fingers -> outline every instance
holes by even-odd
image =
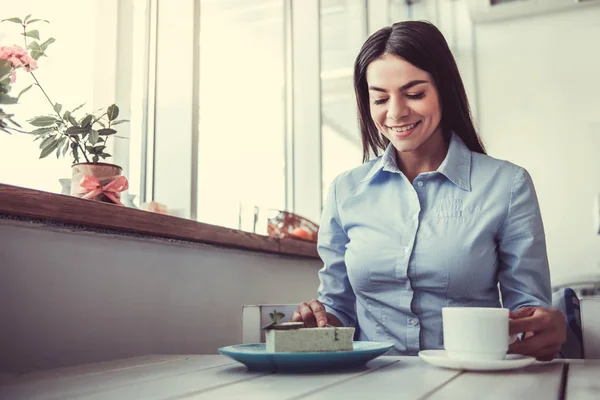
[[[555,324],[555,319],[552,310],[548,310],[540,308],[534,308],[530,310],[526,308],[511,314],[516,315],[516,317],[509,320],[509,335],[527,332],[541,332],[552,328]]]
[[[521,310],[511,314],[511,319],[509,322],[509,330],[510,334],[525,333],[524,339],[513,343],[509,346],[509,353],[513,353],[536,357],[538,360],[545,361],[553,359],[555,355],[559,353],[563,344],[566,340],[566,322],[564,317],[559,310],[552,308],[535,307]]]
[[[306,327],[322,327],[327,325],[328,321],[326,311],[324,306],[319,301],[315,299],[308,303],[304,302],[298,305],[298,309],[294,312],[290,321],[297,322],[303,321]]]
[[[302,322],[302,318],[299,312],[296,309],[292,315],[291,319],[289,320],[292,322]]]
[[[522,340],[512,343],[509,347],[509,353],[520,354],[531,356],[536,356],[541,354],[540,351],[547,348],[547,347],[556,346],[557,342],[555,333],[551,332],[544,332],[537,335],[534,335]]]
[[[315,318],[319,327],[323,327],[327,325],[328,322],[325,308],[322,303],[315,299],[315,300],[311,301],[309,304],[313,312]]]
[[[535,307],[524,307],[514,312],[510,312],[509,314],[509,318],[512,319],[517,319],[527,317],[529,317],[533,315],[535,311]]]
[[[509,320],[509,335],[513,335],[526,332],[536,332],[540,329],[538,321],[536,317],[526,317],[519,319],[513,319]]]

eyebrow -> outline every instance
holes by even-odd
[[[429,82],[425,80],[414,80],[407,83],[399,88],[401,92],[402,91],[405,90],[417,85]],[[369,86],[368,89],[371,90],[376,91],[383,92],[387,93],[387,90],[377,87],[373,86]]]

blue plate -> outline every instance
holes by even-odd
[[[222,347],[218,352],[246,365],[249,370],[256,371],[266,371],[313,372],[334,369],[361,368],[366,362],[384,354],[394,346],[389,343],[361,341],[355,341],[353,350],[328,352],[290,352],[268,353],[265,344],[245,344]]]

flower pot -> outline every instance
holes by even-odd
[[[122,204],[120,202],[121,193],[120,192],[127,189],[126,180],[123,179],[126,185],[117,185],[120,186],[109,191],[105,190],[107,186],[112,187],[116,181],[121,177],[122,168],[117,165],[106,163],[79,163],[72,166],[71,195],[75,196],[103,202]]]

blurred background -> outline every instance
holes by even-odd
[[[352,66],[358,50],[368,36],[380,28],[401,20],[428,20],[436,24],[444,34],[458,62],[478,129],[490,155],[524,166],[533,177],[542,209],[554,286],[579,283],[590,290],[600,279],[599,215],[600,155],[600,0],[544,0],[176,0],[160,2],[156,0],[23,0],[3,4],[1,19],[29,15],[50,21],[37,26],[42,37],[57,39],[39,61],[36,75],[52,100],[72,109],[83,102],[89,111],[117,102],[129,123],[120,125],[118,136],[110,142],[111,161],[121,166],[130,183],[129,193],[133,207],[152,200],[165,205],[175,215],[215,225],[248,230],[246,210],[286,209],[318,222],[327,187],[337,174],[360,164],[362,156],[352,81]],[[30,135],[0,134],[0,183],[61,193],[60,179],[70,177],[70,160],[52,156],[39,160],[39,148]],[[35,115],[52,112],[41,92],[34,88],[22,96],[18,104],[7,108],[20,123]],[[18,24],[0,22],[0,46],[23,43]],[[21,70],[13,87],[16,92],[32,83],[30,76]]]

